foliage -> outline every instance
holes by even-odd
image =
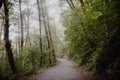
[[[24,48],[24,49],[21,53],[17,54],[17,56],[16,60],[19,71],[23,71],[21,72],[27,74],[32,73],[37,69],[39,68],[39,60],[40,62],[39,56],[40,52],[39,54],[39,49],[36,48],[38,47],[33,46],[30,48]],[[19,70],[19,68],[20,68],[20,69]]]
[[[38,47],[34,45],[30,47],[24,47],[22,52],[18,54],[19,53],[14,53],[14,56],[16,64],[17,69],[19,73],[18,75],[20,76],[29,75],[37,72],[37,70],[41,69],[39,68],[47,67],[51,66],[55,64],[53,60],[54,60],[53,57],[51,58],[53,62],[51,63],[53,64],[49,64],[48,59],[48,52],[44,52],[43,57],[43,63],[44,63],[42,67],[40,64],[40,52],[39,47]],[[11,74],[13,75],[8,63],[7,64],[6,58],[7,58],[4,52],[4,56],[3,54],[1,58],[0,56],[0,77],[1,77],[0,79],[4,78],[5,79],[11,78]]]
[[[119,40],[120,42],[119,36],[120,28],[117,27],[120,27],[119,23],[120,19],[119,13],[120,1],[116,0],[117,1],[111,0],[107,0],[108,2],[108,3],[102,0],[89,0],[85,1],[83,0],[84,5],[77,5],[74,7],[76,8],[71,10],[69,9],[66,11],[62,13],[63,19],[63,25],[66,29],[65,28],[65,33],[66,37],[65,38],[69,45],[69,58],[72,59],[78,63],[79,63],[79,65],[84,67],[86,70],[93,71],[98,74],[104,74],[104,76],[109,74],[109,77],[113,80],[113,79],[116,80],[117,76],[119,72],[119,64],[118,62],[120,58],[119,53]],[[107,76],[106,78],[108,78]]]
[[[56,61],[55,62],[56,58],[54,51],[54,45],[51,44],[55,42],[51,39],[50,31],[52,34],[52,32],[50,29],[49,19],[45,17],[50,17],[49,16],[48,13],[46,13],[42,12],[42,9],[40,9],[41,16],[39,16],[40,19],[39,22],[40,25],[31,25],[31,21],[36,21],[35,17],[37,16],[35,15],[33,15],[33,8],[35,11],[37,7],[35,7],[34,2],[31,3],[30,0],[25,0],[23,1],[19,0],[9,1],[5,0],[1,0],[0,8],[0,12],[1,24],[0,22],[1,27],[0,37],[0,75],[0,80],[16,80],[17,77],[31,74],[35,73],[38,69],[55,65]],[[42,3],[37,3],[41,6],[40,8],[45,8],[45,12],[46,12],[46,8],[45,2],[43,7]],[[49,25],[49,29],[46,29],[46,34],[44,33],[44,29],[42,28],[46,25],[47,28]],[[2,31],[5,30],[4,33],[6,35],[1,34]],[[48,37],[48,43],[46,43],[46,37]],[[2,43],[2,39],[4,36],[4,40]],[[41,25],[41,30],[37,27],[40,27]],[[34,5],[35,8],[32,7],[30,7]],[[12,39],[11,41],[8,39]],[[44,18],[43,15],[42,17],[43,13],[44,15]],[[6,44],[3,43],[6,42]],[[51,62],[51,63],[49,62],[50,60]],[[4,5],[3,7],[1,6]],[[37,28],[36,30],[34,29]],[[19,12],[20,10],[20,14]],[[43,21],[44,19],[44,23]],[[48,46],[49,44],[49,48]],[[35,13],[36,15],[36,12]],[[6,25],[3,25],[4,24]],[[41,33],[38,33],[39,32]],[[48,33],[50,34],[47,34]]]

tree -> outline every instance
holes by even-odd
[[[38,11],[39,19],[39,27],[40,39],[40,54],[41,52],[40,57],[40,64],[42,67],[43,60],[42,56],[43,57],[42,44],[42,31],[41,27],[42,29],[41,22],[41,12],[40,7],[41,9],[39,0],[37,0]]]
[[[8,61],[10,65],[11,69],[15,75],[16,73],[17,75],[17,70],[15,64],[13,56],[13,54],[10,41],[9,38],[9,26],[10,28],[9,23],[9,13],[8,15],[9,11],[8,4],[8,0],[4,0],[3,4],[4,2],[4,11],[6,19],[5,17],[4,33],[4,37],[5,43],[6,52],[8,57]]]
[[[42,16],[44,24],[45,31],[47,40],[48,48],[49,61],[49,64],[52,64],[51,55],[51,46],[49,33],[48,29],[47,20],[46,21],[47,17],[46,19],[47,15],[45,11],[46,11],[46,0],[41,2],[41,4]],[[43,7],[43,2],[44,2],[44,6]]]
[[[30,19],[31,11],[29,6],[29,4],[30,6],[29,1],[26,2],[27,6],[27,9],[24,9],[23,14],[23,19],[25,22],[24,21],[25,29],[24,31],[26,31],[26,36],[25,34],[26,38],[24,40],[25,45],[26,47],[30,47],[31,43],[30,36]]]
[[[48,27],[48,31],[50,40],[51,48],[50,50],[53,55],[54,59],[54,62],[56,62],[56,54],[55,53],[53,41],[51,31],[49,20],[49,16],[47,16],[47,22],[48,26],[46,27]],[[46,15],[48,15],[47,13]]]
[[[69,5],[71,9],[75,9],[75,6],[72,0],[66,0]]]
[[[24,38],[23,34],[24,36],[23,31],[23,20],[21,7],[21,0],[19,0],[19,8],[20,14],[21,26],[21,51],[23,46],[24,40],[23,38]]]
[[[69,46],[69,58],[70,58],[79,63],[80,66],[87,67],[87,70],[91,71],[94,70],[96,74],[101,75],[99,76],[104,78],[102,80],[106,79],[107,80],[118,80],[119,76],[118,76],[120,68],[118,68],[120,65],[118,62],[120,61],[120,57],[118,53],[120,52],[118,46],[120,46],[120,39],[119,35],[120,27],[119,29],[120,23],[119,25],[120,17],[119,15],[120,11],[119,12],[120,5],[120,1],[118,0],[104,0],[106,1],[100,0],[77,0],[73,1],[77,3],[73,4],[75,5],[75,8],[72,7],[72,2],[71,4],[70,0],[66,0],[68,1],[68,3],[72,9],[70,9],[67,11],[65,12],[64,10],[62,17],[63,15],[63,24],[66,29],[65,31],[66,41],[68,42]],[[109,76],[110,77],[105,77],[105,76]]]

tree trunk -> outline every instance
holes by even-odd
[[[47,21],[48,19],[47,23],[48,21],[48,30],[50,39],[51,49],[51,53],[53,53],[54,61],[55,63],[56,61],[56,57],[54,47],[52,38],[51,31],[49,23],[49,17],[47,15]]]
[[[69,0],[66,0],[71,9],[75,9],[74,8],[70,2]]]
[[[74,6],[73,0],[70,0],[71,4],[75,10],[75,4]]]
[[[28,1],[27,12],[28,13],[27,16],[26,26],[25,24],[27,31],[26,29],[27,34],[26,35],[25,46],[30,47],[30,24],[29,26],[30,22],[29,20],[30,14],[30,10],[29,3]]]
[[[22,50],[22,49],[24,41],[23,36],[23,20],[21,8],[21,0],[19,0],[19,6],[20,14],[21,26],[21,52]]]
[[[39,27],[40,39],[40,54],[41,52],[40,57],[40,65],[42,66],[43,61],[41,60],[43,60],[42,55],[43,57],[42,44],[42,37],[41,32],[42,34],[41,25],[41,13],[40,8],[40,4],[39,0],[37,0],[38,11],[39,19]]]
[[[50,44],[49,35],[47,27],[46,19],[45,18],[45,14],[44,16],[45,12],[44,11],[42,1],[41,3],[41,7],[43,20],[44,22],[44,26],[46,35],[48,46],[49,59],[49,64],[53,63],[52,62],[51,59],[51,55],[50,48],[51,50]]]
[[[11,69],[15,75],[17,73],[17,69],[16,69],[14,60],[13,55],[13,54],[10,41],[9,38],[9,16],[8,12],[9,14],[8,4],[8,0],[4,0],[4,11],[6,19],[5,17],[4,33],[4,37],[5,43],[6,52],[8,57],[8,61],[10,65]]]

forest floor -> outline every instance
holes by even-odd
[[[78,70],[76,65],[72,63],[72,62],[65,59],[59,59],[59,64],[58,64],[55,66],[44,71],[43,72],[36,75],[30,78],[30,80],[88,80],[88,79],[83,73]]]

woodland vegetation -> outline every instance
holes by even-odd
[[[36,0],[36,3],[35,3],[37,11],[38,11],[38,16],[36,20],[37,20],[39,25],[36,31],[35,29],[33,28],[37,26],[35,24],[31,30],[31,27],[30,20],[33,18],[29,0],[11,0],[13,1],[5,0],[0,0],[0,80],[16,80],[21,76],[32,74],[34,73],[41,68],[55,65],[56,61],[57,43],[58,42],[56,42],[58,38],[56,32],[57,31],[54,25],[52,24],[50,24],[50,18],[47,12],[47,8],[46,1],[44,0]],[[15,39],[14,40],[10,37],[15,35]],[[3,39],[4,37],[4,41]]]
[[[84,69],[100,76],[101,80],[119,80],[120,70],[120,27],[120,0],[64,0],[63,3],[67,2],[68,3],[70,8],[63,12],[62,15],[63,16],[62,19],[63,25],[65,28],[65,37],[67,44],[69,48],[69,58],[73,60],[79,64],[80,67],[81,65]]]
[[[0,0],[0,80],[18,80],[19,77],[26,75],[32,74],[42,68],[51,66],[55,65],[57,61],[56,57],[64,57],[64,53],[72,60],[79,64],[79,67],[81,67],[85,70],[98,76],[93,78],[92,80],[119,80],[120,70],[120,14],[120,0],[59,0],[61,4],[60,4],[62,12],[61,15],[61,22],[64,27],[65,42],[67,43],[63,44],[60,39],[61,33],[58,32],[54,24],[50,23],[53,19],[50,18],[47,4],[47,0],[36,0],[36,3],[32,4],[32,6],[30,0]],[[33,8],[37,9],[37,17],[35,17],[33,13],[34,11],[35,10],[31,8]],[[34,25],[35,26],[31,26],[32,24],[30,23],[38,23],[38,26]],[[36,19],[36,22],[32,21],[32,19]],[[65,6],[70,7],[64,9]],[[14,39],[11,37],[15,37]]]

